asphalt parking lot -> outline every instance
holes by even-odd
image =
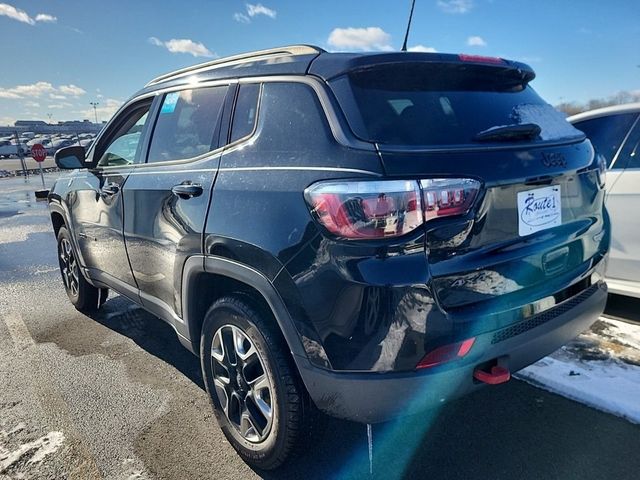
[[[482,391],[438,411],[394,423],[373,426],[373,464],[369,464],[366,427],[326,418],[324,429],[307,453],[275,473],[253,471],[240,460],[216,426],[200,374],[198,359],[181,347],[171,328],[122,297],[114,294],[92,319],[76,311],[69,303],[59,277],[54,240],[45,203],[35,201],[32,191],[40,187],[38,176],[26,183],[21,179],[0,179],[0,480],[11,478],[51,478],[104,479],[307,478],[584,479],[636,479],[640,470],[640,426],[515,380]],[[612,315],[637,320],[637,304],[614,299]]]

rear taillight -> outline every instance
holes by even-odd
[[[480,187],[480,182],[469,179],[429,179],[420,181],[406,180],[322,182],[313,185],[305,191],[305,197],[315,218],[332,234],[345,239],[381,239],[401,236],[414,230],[427,220],[466,213],[474,202]]]
[[[337,236],[349,239],[376,239],[400,236],[413,230],[423,223],[419,184],[415,181],[367,181],[363,182],[325,182],[316,184],[305,191],[305,196],[311,208],[312,213],[329,232]]]
[[[420,181],[423,193],[424,203],[424,212],[426,221],[436,218],[463,214],[467,212],[473,203],[480,189],[480,182],[470,179],[428,179]]]

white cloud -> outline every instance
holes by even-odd
[[[8,4],[0,3],[0,16],[6,16],[14,20],[31,25],[35,25],[35,20],[30,17],[26,12]]]
[[[38,108],[40,107],[40,103],[32,101],[28,101],[24,103],[24,106],[28,108]]]
[[[419,44],[406,49],[410,52],[419,52],[432,53],[436,53],[437,51],[435,48],[431,47],[424,46],[424,45]]]
[[[246,4],[247,12],[250,18],[259,15],[263,15],[267,16],[271,18],[276,18],[277,12],[274,10],[263,5],[259,3],[254,5],[252,4]]]
[[[31,98],[38,97],[48,94],[51,99],[64,99],[67,94],[76,97],[86,94],[85,90],[72,84],[68,85],[62,85],[58,87],[54,87],[50,82],[40,81],[33,84],[22,85],[18,85],[14,87],[6,88],[0,87],[0,98],[11,99]]]
[[[350,49],[367,51],[368,50],[380,50],[385,51],[394,50],[390,44],[392,36],[379,27],[356,28],[350,27],[348,28],[336,28],[331,31],[327,41],[330,46],[340,50]]]
[[[210,51],[204,44],[188,39],[172,39],[167,41],[163,41],[155,37],[150,37],[149,42],[154,45],[166,48],[170,53],[187,53],[192,55],[195,57],[207,57],[212,58],[217,56],[214,52]]]
[[[74,106],[70,103],[66,102],[61,102],[63,103],[55,104],[51,104],[47,105],[47,108],[50,109],[62,109]]]
[[[108,98],[100,103],[96,108],[95,113],[97,113],[99,123],[100,122],[109,120],[120,107],[123,102],[116,99]],[[92,106],[90,106],[86,109],[72,112],[71,113],[82,116],[82,118],[91,119],[91,122],[95,120],[94,110]]]
[[[478,36],[469,36],[467,39],[467,45],[470,46],[476,46],[483,47],[488,46],[486,42],[482,37]]]
[[[235,21],[246,24],[251,23],[251,19],[256,16],[263,15],[275,19],[277,15],[276,11],[261,4],[252,4],[246,3],[246,14],[239,12],[234,13],[233,17]]]
[[[0,89],[0,98],[5,99],[18,99],[22,98],[21,96],[16,93],[6,89]]]
[[[4,117],[0,117],[0,125],[13,126],[16,120],[14,117],[2,116]]]
[[[80,96],[85,94],[86,92],[85,90],[75,85],[71,84],[67,85],[62,85],[59,87],[59,91],[64,94],[74,96]]]
[[[438,0],[437,5],[442,11],[446,13],[457,14],[464,14],[469,12],[473,7],[473,0]]]
[[[238,22],[247,24],[251,22],[250,18],[246,15],[242,13],[237,12],[233,14],[233,19]]]
[[[19,85],[9,88],[0,88],[0,98],[12,98],[14,99],[28,97],[39,97],[47,93],[55,92],[55,89],[51,83],[41,81],[33,84],[25,85]]]
[[[56,23],[57,21],[57,17],[47,14],[41,13],[36,15],[35,20],[37,22],[52,23]]]
[[[4,3],[0,3],[0,16],[5,16],[12,19],[32,26],[39,22],[45,22],[49,23],[56,22],[57,18],[51,15],[42,13],[38,14],[33,18],[27,14],[24,10],[19,9],[9,4]]]

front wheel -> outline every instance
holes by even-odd
[[[293,451],[301,445],[302,439],[309,438],[312,420],[317,414],[296,371],[283,338],[273,318],[263,313],[243,297],[223,297],[215,302],[206,315],[203,326],[201,340],[201,360],[204,380],[214,408],[219,425],[228,440],[244,461],[252,466],[263,469],[274,469],[281,465]]]
[[[106,301],[108,294],[108,289],[95,287],[88,282],[81,273],[77,255],[72,244],[70,235],[66,227],[61,227],[58,233],[58,259],[63,282],[66,292],[72,304],[80,311],[87,313],[95,311]]]

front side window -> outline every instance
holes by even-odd
[[[593,145],[596,151],[603,155],[606,159],[608,167],[611,167],[612,162],[637,116],[635,113],[627,113],[596,118],[575,123],[574,126],[585,133]],[[617,161],[612,168],[617,169],[625,167]]]
[[[99,159],[97,163],[97,167],[118,166],[124,166],[140,162],[140,154],[141,140],[148,117],[149,110],[152,102],[148,101],[126,113],[121,122],[116,121],[115,125],[118,125],[110,136],[109,133],[106,138],[105,146],[98,151]]]
[[[160,162],[191,158],[201,155],[217,148],[217,133],[225,99],[229,86],[216,86],[168,93],[164,96],[153,132],[147,162]]]

